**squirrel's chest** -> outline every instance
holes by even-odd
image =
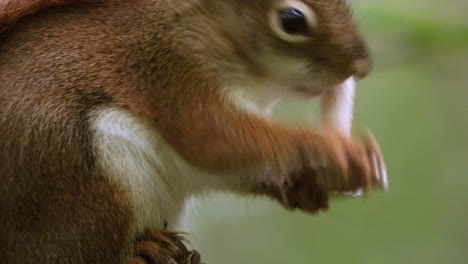
[[[117,108],[110,107],[96,110],[90,119],[94,142],[94,146],[98,165],[105,175],[118,184],[125,190],[132,201],[134,216],[134,226],[136,233],[147,228],[173,228],[183,223],[182,219],[192,204],[192,195],[200,191],[198,185],[203,186],[196,170],[184,162],[162,139],[146,120],[135,115],[128,111]]]

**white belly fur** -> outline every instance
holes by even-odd
[[[138,233],[147,228],[163,228],[167,221],[168,228],[181,228],[183,217],[192,204],[192,195],[203,192],[207,185],[206,181],[213,181],[214,177],[202,173],[185,162],[164,142],[155,129],[151,127],[150,122],[126,110],[110,107],[97,110],[92,114],[91,124],[94,134],[94,144],[97,156],[97,163],[108,177],[113,181],[121,185],[128,193],[134,205],[135,217],[133,232]]]

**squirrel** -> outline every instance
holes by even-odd
[[[0,264],[53,263],[147,264],[156,263],[200,263],[199,253],[185,248],[183,234],[173,231],[181,225],[194,197],[212,191],[270,197],[289,209],[315,213],[327,209],[330,195],[380,187],[386,184],[382,155],[373,136],[356,137],[338,128],[342,122],[349,124],[353,98],[344,84],[366,76],[370,70],[370,56],[349,9],[342,0],[0,0]],[[285,97],[322,98],[325,129],[320,131],[277,123],[269,117],[276,102]]]

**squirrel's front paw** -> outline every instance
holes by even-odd
[[[199,253],[195,251],[189,251],[182,241],[185,239],[178,233],[166,231],[154,230],[146,230],[144,234],[137,240],[134,246],[134,255],[130,263],[135,264],[202,264]]]
[[[302,139],[299,149],[302,168],[283,177],[272,179],[268,182],[263,184],[255,191],[263,193],[275,198],[288,208],[293,209],[299,209],[314,213],[328,208],[329,195],[351,193],[360,190],[366,191],[373,188],[386,188],[386,173],[380,150],[372,135],[369,133],[361,139],[351,139],[337,135],[307,137]]]
[[[266,195],[277,200],[287,208],[290,209],[300,209],[309,212],[314,213],[319,211],[328,209],[328,204],[329,194],[317,176],[315,171],[310,168],[304,168],[303,170],[289,174],[287,177],[281,177],[278,181],[275,177],[261,184],[254,189],[254,193]]]
[[[314,140],[315,149],[312,151],[304,150],[305,154],[302,158],[306,174],[308,169],[313,171],[312,175],[316,180],[316,184],[324,188],[327,193],[345,193],[354,192],[358,190],[368,190],[376,188],[383,189],[387,188],[386,170],[380,149],[376,141],[370,131],[366,130],[364,135],[359,138],[350,138],[338,135],[324,136],[318,140]]]

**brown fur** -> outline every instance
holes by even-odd
[[[110,182],[96,166],[88,121],[91,111],[101,106],[113,105],[125,108],[153,122],[154,129],[188,162],[201,170],[213,172],[239,172],[246,175],[262,166],[270,166],[268,178],[244,179],[243,192],[247,194],[264,194],[279,200],[286,206],[314,212],[327,207],[328,192],[352,190],[376,183],[370,168],[369,153],[375,149],[368,143],[332,135],[325,136],[303,129],[276,124],[255,115],[240,111],[226,100],[221,89],[238,63],[243,63],[259,79],[266,78],[261,63],[255,58],[265,45],[272,45],[290,56],[319,57],[320,65],[336,74],[336,84],[352,74],[365,76],[368,67],[354,68],[355,61],[367,61],[367,53],[342,1],[306,0],[317,12],[323,26],[313,41],[294,47],[275,38],[271,32],[254,21],[236,19],[239,12],[256,12],[256,16],[267,18],[263,8],[270,6],[270,1],[230,0],[189,0],[95,1],[80,0],[74,1],[24,1],[2,0],[0,4],[0,54],[0,262],[4,264],[49,263],[129,263],[131,249],[137,247],[132,263],[169,263],[161,260],[177,251],[176,263],[182,263],[188,252],[178,241],[180,237],[164,234],[171,238],[171,251],[152,235],[142,242],[129,234],[133,213],[126,193],[117,184]]]
[[[100,2],[103,0],[2,0],[0,3],[0,33],[12,27],[15,23],[23,18],[28,15],[33,14],[44,8],[55,6],[89,2],[87,3]]]

